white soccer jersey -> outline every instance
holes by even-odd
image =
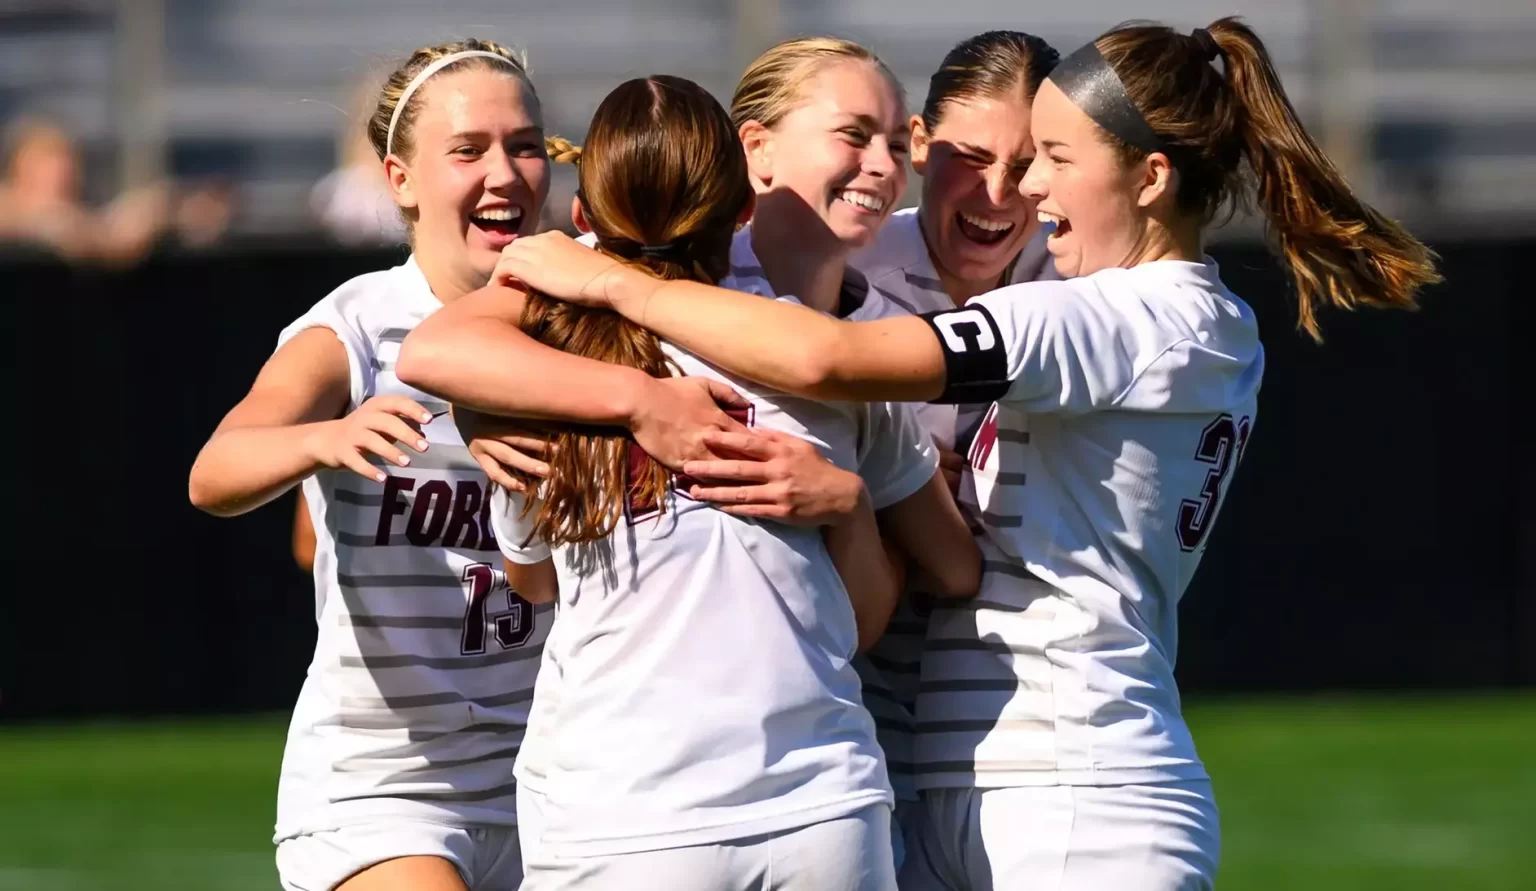
[[[970,448],[971,469],[962,488],[962,502],[983,524],[984,578],[976,600],[935,609],[923,661],[916,750],[919,787],[1153,783],[1206,777],[1183,719],[1174,677],[1178,602],[1189,583],[1253,425],[1264,362],[1254,314],[1220,282],[1215,264],[1163,261],[1064,281],[1010,286],[929,318],[945,349],[949,400],[997,399]]]
[[[897,799],[917,799],[913,759],[914,711],[919,691],[922,654],[928,628],[928,614],[913,602],[926,592],[911,590],[903,595],[881,640],[854,662],[864,682],[864,700],[875,717],[892,784]],[[874,297],[866,311],[849,317],[853,320],[868,320],[906,314],[917,314],[953,309],[954,304],[937,277],[920,225],[916,207],[896,211],[883,227],[873,244],[854,255],[850,262],[866,280]],[[928,433],[945,446],[965,450],[991,403],[975,405],[914,404],[919,421]],[[1010,271],[1010,283],[1060,279],[1046,250],[1044,233],[1026,244]]]
[[[328,327],[345,346],[351,373],[350,410],[377,394],[399,394],[415,399],[435,415],[422,429],[430,446],[404,469],[373,458],[389,475],[384,483],[371,482],[348,470],[322,470],[302,483],[314,524],[317,646],[292,719],[279,784],[277,840],[377,817],[400,817],[454,824],[515,824],[513,761],[521,743],[550,608],[536,609],[509,591],[489,521],[489,487],[441,403],[397,380],[393,368],[401,340],[440,305],[413,259],[400,267],[351,279],[282,332],[280,344],[308,327]]]
[[[673,492],[660,515],[649,505],[634,505],[602,545],[555,548],[560,616],[549,637],[530,724],[529,737],[517,764],[518,780],[539,796],[542,831],[536,845],[549,856],[603,855],[723,842],[839,818],[892,798],[871,717],[861,703],[859,678],[850,664],[858,639],[852,607],[818,530],[737,518]],[[877,507],[908,497],[933,477],[937,456],[908,411],[858,403],[823,403],[778,394],[729,376],[683,351],[665,347],[685,374],[722,379],[752,400],[749,425],[789,432],[814,442],[828,459],[863,476]],[[523,499],[497,491],[491,512],[502,550],[513,561],[536,562],[551,552],[528,539],[528,522],[519,518]],[[767,294],[766,281],[748,277],[725,284]],[[748,254],[738,253],[741,271],[756,266]]]

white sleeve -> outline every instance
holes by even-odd
[[[504,557],[511,562],[524,565],[539,563],[551,557],[551,551],[547,544],[537,539],[530,539],[538,507],[523,513],[527,497],[521,493],[512,493],[497,485],[491,484],[492,491],[489,518],[493,534]]]
[[[901,501],[916,492],[931,479],[938,466],[938,454],[929,435],[925,432],[912,407],[903,403],[868,403],[863,408],[865,422],[862,426],[858,452],[858,473],[864,481],[876,509],[885,508]]]
[[[998,401],[1027,412],[1081,413],[1119,407],[1155,410],[1166,393],[1138,393],[1138,405],[1121,405],[1142,374],[1183,340],[1182,336],[1163,327],[1155,313],[1140,301],[1111,301],[1090,281],[1032,282],[1008,287],[971,299],[964,307],[925,315],[940,341],[946,360],[946,392],[937,402]]]
[[[331,331],[345,348],[349,368],[351,411],[373,395],[374,376],[371,372],[375,358],[373,349],[360,321],[354,313],[348,311],[352,302],[346,290],[340,289],[319,302],[280,333],[276,348],[280,348],[299,333],[310,328],[322,327]]]

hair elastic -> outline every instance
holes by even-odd
[[[445,67],[463,59],[475,57],[483,57],[499,61],[507,65],[520,75],[521,69],[514,61],[494,52],[479,50],[469,50],[450,54],[439,59],[426,66],[413,78],[402,92],[390,119],[386,141],[386,155],[392,153],[393,137],[400,117],[414,93],[427,79]]]
[[[1203,54],[1206,62],[1213,62],[1224,53],[1207,28],[1195,28],[1189,36],[1195,40]]]

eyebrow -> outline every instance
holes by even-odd
[[[467,130],[453,133],[447,138],[451,141],[455,140],[476,138],[483,139],[488,139],[490,135],[486,130]],[[543,132],[543,127],[538,125],[531,125],[514,131],[510,135],[515,136],[539,134]]]
[[[873,116],[866,114],[845,114],[845,118],[851,119],[852,122],[871,130],[879,132],[885,129],[883,125]]]
[[[990,151],[983,148],[962,142],[953,143],[957,149],[964,153],[973,155],[988,160],[995,160],[995,155]]]
[[[1048,149],[1067,147],[1067,143],[1056,140],[1042,140],[1042,146]]]

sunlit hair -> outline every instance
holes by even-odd
[[[597,108],[582,149],[563,141],[559,153],[577,164],[582,210],[597,239],[598,250],[665,280],[689,279],[715,285],[728,274],[730,249],[736,223],[753,200],[743,150],[728,114],[708,92],[686,79],[659,75],[621,83]],[[533,535],[551,544],[593,542],[610,534],[630,504],[663,511],[672,474],[652,459],[630,461],[632,443],[624,431],[587,428],[552,430],[550,472],[538,500]],[[542,343],[576,355],[638,369],[659,378],[676,372],[653,334],[609,310],[585,308],[534,293],[529,295],[520,323],[524,331]],[[540,482],[524,477],[532,491]]]
[[[938,126],[947,103],[975,99],[997,99],[1017,96],[1025,101],[1032,101],[1038,89],[1059,60],[1059,53],[1040,37],[1017,31],[995,30],[971,37],[952,48],[930,79],[929,88],[922,111],[924,125],[930,133]]]
[[[1224,71],[1216,67],[1199,38],[1156,24],[1134,23],[1115,28],[1094,43],[1125,86],[1126,92],[1158,138],[1171,147],[1170,158],[1178,174],[1179,207],[1210,222],[1224,207],[1246,206],[1252,194],[1297,288],[1299,326],[1316,340],[1322,340],[1317,312],[1325,304],[1349,310],[1365,306],[1412,309],[1420,289],[1441,280],[1432,251],[1355,195],[1337,168],[1305,131],[1258,36],[1237,18],[1227,17],[1206,28],[1220,53]],[[1103,133],[1126,163],[1137,163],[1147,153]]]
[[[740,79],[731,103],[731,118],[738,129],[751,120],[771,129],[799,104],[805,84],[825,66],[836,62],[859,61],[875,66],[904,97],[904,92],[899,81],[886,65],[871,51],[858,43],[834,37],[802,37],[784,41],[767,50],[751,63]]]

